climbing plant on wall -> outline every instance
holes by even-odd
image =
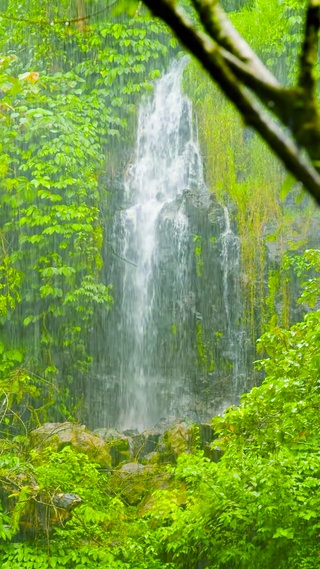
[[[284,170],[277,160],[255,133],[245,126],[232,106],[213,84],[206,72],[193,62],[187,69],[185,75],[185,89],[192,99],[196,110],[207,182],[210,189],[223,204],[232,201],[235,207],[234,214],[241,239],[241,255],[242,261],[241,278],[247,323],[253,340],[277,317],[279,322],[287,326],[297,315],[293,316],[292,310],[297,292],[285,268],[285,255],[287,250],[303,251],[310,234],[311,220],[316,214],[313,204],[305,198],[303,192],[291,177],[286,177]],[[288,2],[267,2],[258,0],[250,3],[226,2],[222,3],[232,21],[260,57],[284,83],[291,83],[297,71],[297,56],[302,37],[303,7],[300,3]]]
[[[93,326],[97,309],[108,311],[112,298],[109,283],[102,278],[102,250],[109,188],[107,183],[128,160],[131,138],[127,128],[135,123],[136,102],[144,91],[152,88],[152,80],[158,75],[167,51],[166,41],[168,37],[161,25],[155,23],[146,29],[143,17],[115,19],[102,3],[61,2],[57,3],[12,0],[0,6],[2,11],[0,50],[3,54],[0,82],[2,131],[1,208],[1,316],[4,326],[1,340],[7,353],[13,350],[20,364],[49,381],[60,375],[65,380],[86,373],[93,357],[88,350],[88,339]],[[125,136],[127,141],[127,154],[118,159],[117,151]]]

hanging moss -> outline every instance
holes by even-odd
[[[191,61],[184,74],[184,89],[193,101],[204,165],[206,182],[210,192],[214,193],[220,205],[227,205],[236,223],[241,242],[241,272],[240,279],[245,306],[244,324],[249,328],[252,340],[255,340],[268,323],[278,320],[284,326],[290,325],[290,306],[292,302],[287,273],[283,274],[284,268],[284,256],[287,250],[302,251],[308,239],[310,221],[314,215],[314,207],[310,201],[305,200],[300,205],[291,197],[284,200],[279,197],[286,178],[284,170],[273,154],[252,130],[245,127],[236,111],[209,79],[206,74],[195,62]],[[274,254],[277,260],[270,262]],[[270,244],[274,241],[273,250]],[[280,313],[273,318],[275,312]]]

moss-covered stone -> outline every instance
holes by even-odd
[[[163,497],[166,493],[170,497],[171,505],[175,506],[178,508],[183,508],[186,502],[186,485],[184,481],[173,480],[171,475],[167,472],[163,471],[154,479],[153,483],[152,491],[148,493],[142,501],[138,509],[138,514],[141,516],[152,514],[153,511],[159,507],[159,492],[160,490]]]
[[[199,428],[193,423],[181,422],[176,424],[169,429],[165,431],[164,435],[161,437],[160,442],[164,444],[164,448],[163,453],[160,449],[160,455],[161,461],[175,462],[178,456],[182,453],[190,453],[195,448],[199,438]]]
[[[163,429],[157,428],[147,430],[140,434],[136,435],[132,437],[132,447],[133,455],[137,460],[141,460],[147,457],[150,453],[154,453],[157,449],[159,444],[160,439],[163,433]]]
[[[98,436],[108,443],[111,457],[112,461],[112,467],[117,466],[123,462],[128,462],[133,455],[130,443],[130,438],[121,433],[115,429],[110,428],[106,429],[102,428],[94,431],[94,434]]]
[[[156,465],[144,465],[137,462],[131,462],[124,465],[118,470],[116,472],[113,478],[110,482],[110,485],[114,492],[119,496],[127,503],[131,505],[138,505],[145,496],[149,494],[153,487],[155,476],[157,469]]]
[[[64,423],[46,423],[40,427],[32,431],[30,435],[30,443],[33,448],[42,448],[49,446],[58,451],[62,450],[65,446],[71,446],[75,452],[84,453],[93,462],[104,468],[110,467],[112,462],[111,458],[109,445],[104,440],[90,432],[85,426],[69,422]]]

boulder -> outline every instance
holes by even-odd
[[[224,453],[220,446],[212,444],[210,445],[206,445],[204,449],[204,456],[208,458],[212,462],[217,462],[220,460]]]
[[[152,468],[150,466],[138,463],[139,462],[131,462],[123,465],[120,470],[120,477],[124,478],[130,475],[130,476],[140,474],[146,472],[151,472]]]
[[[169,429],[165,431],[159,442],[165,446],[165,450],[163,452],[160,445],[159,450],[162,461],[175,462],[181,453],[190,453],[195,448],[198,436],[199,436],[199,429],[194,423],[183,421],[175,424]]]
[[[11,515],[11,528],[13,532],[15,541],[19,541],[34,538],[39,534],[43,533],[47,534],[56,526],[63,528],[65,524],[70,518],[73,510],[82,503],[82,499],[75,493],[67,493],[61,492],[53,494],[45,489],[41,489],[33,475],[25,472],[20,472],[16,473],[9,470],[6,476],[2,479],[0,487],[0,498],[2,509]]]
[[[155,428],[145,431],[132,437],[132,453],[136,460],[144,459],[148,455],[156,451],[159,444],[160,439],[164,431],[163,429],[155,427]]]
[[[113,489],[117,495],[121,495],[125,502],[131,505],[138,505],[142,500],[150,491],[150,484],[152,487],[155,471],[155,466],[141,464],[137,462],[131,462],[126,464],[125,464],[120,468],[118,477],[113,480],[115,485]]]
[[[109,428],[101,428],[95,430],[94,434],[98,436],[108,443],[111,457],[112,461],[112,467],[115,467],[125,461],[129,461],[133,454],[131,451],[132,446],[130,437],[126,436],[115,429]]]
[[[111,465],[111,457],[108,443],[88,430],[85,426],[69,422],[63,423],[46,423],[31,432],[30,436],[31,446],[41,448],[48,446],[59,452],[66,446],[72,447],[74,451],[87,455],[90,460],[103,468],[109,468]]]

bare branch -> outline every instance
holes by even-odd
[[[309,0],[306,17],[304,41],[303,40],[302,51],[300,59],[300,73],[298,82],[301,88],[303,88],[308,96],[313,98],[315,95],[316,80],[315,75],[315,67],[318,57],[319,34],[320,24],[320,0]]]
[[[312,166],[302,155],[298,148],[290,139],[262,110],[250,95],[245,87],[239,82],[226,61],[222,56],[221,49],[213,40],[196,27],[182,10],[170,0],[144,0],[145,4],[153,11],[155,15],[161,17],[171,28],[177,36],[205,68],[240,112],[246,124],[253,127],[261,136],[282,161],[286,167],[306,188],[320,205],[320,176]]]
[[[107,11],[118,3],[119,0],[115,0],[110,4],[109,4],[103,8],[96,11],[87,15],[70,19],[66,18],[52,21],[46,18],[40,18],[37,20],[33,20],[22,18],[8,14],[0,13],[0,19],[3,18],[11,21],[21,22],[41,26],[51,26],[60,24],[63,25],[70,25],[76,23],[83,22],[100,14]]]
[[[275,87],[279,87],[279,82],[262,62],[259,57],[255,54],[247,43],[234,27],[229,19],[221,8],[216,0],[192,0],[195,6],[205,28],[210,37],[241,61],[245,63],[248,69],[251,73],[264,82]]]
[[[291,129],[292,113],[298,102],[301,92],[297,89],[287,89],[283,87],[278,83],[269,82],[266,77],[252,73],[252,68],[227,51],[223,48],[217,48],[224,61],[232,71],[238,80],[251,89],[258,98],[289,128]]]
[[[135,267],[137,267],[137,264],[130,260],[118,254],[114,249],[113,245],[108,241],[106,243],[108,244],[112,252],[116,257],[125,262]]]

